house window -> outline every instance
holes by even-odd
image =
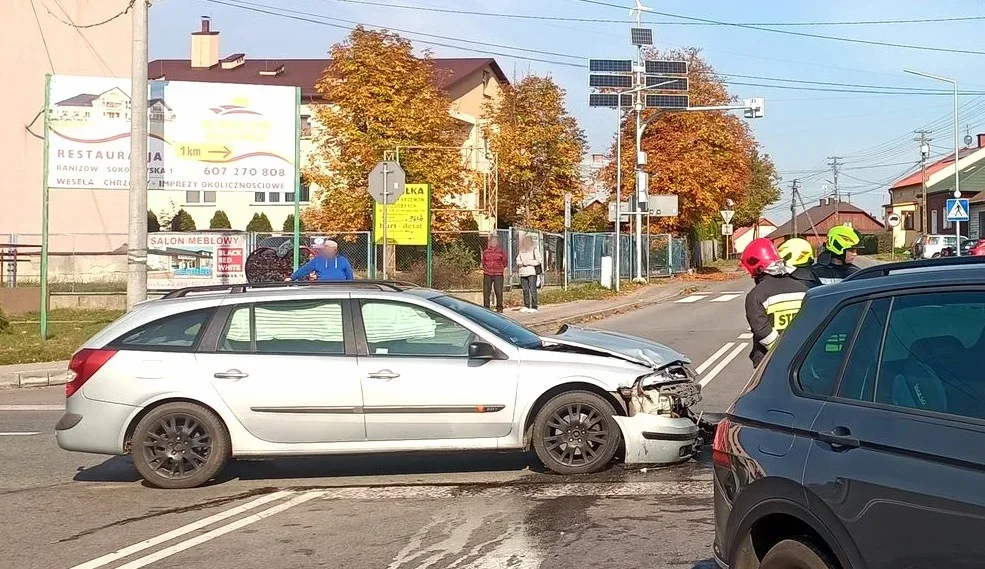
[[[198,191],[186,191],[185,202],[190,204],[197,203],[201,203],[201,193]]]
[[[904,230],[910,231],[914,229],[914,212],[910,211],[903,211],[902,214],[902,224]]]
[[[938,234],[938,210],[931,210],[931,234]]]
[[[310,189],[306,182],[305,182],[302,177],[301,184],[300,202],[310,202]],[[294,192],[285,192],[285,202],[293,203],[294,199]]]
[[[268,196],[268,201],[271,203],[275,203],[280,202],[280,198],[281,196],[280,192],[270,192]]]
[[[204,191],[204,197],[203,201],[206,203],[216,203],[216,191]]]
[[[254,201],[254,202],[259,203],[264,203],[266,200],[266,193],[264,192],[255,192]]]
[[[118,112],[108,112],[106,114],[108,118],[118,118],[120,117],[120,113]]]
[[[302,139],[310,139],[312,135],[311,126],[310,115],[301,115],[300,120],[300,126],[301,130],[300,135]]]

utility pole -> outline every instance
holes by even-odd
[[[932,131],[922,130],[918,130],[914,132],[920,137],[913,139],[919,143],[920,147],[921,183],[920,231],[923,233],[928,233],[927,210],[927,190],[926,185],[927,181],[926,170],[926,162],[930,152],[930,142],[933,140],[927,136]]]
[[[799,180],[795,178],[792,182],[792,190],[790,210],[791,210],[792,236],[796,238],[798,234],[797,225],[796,206],[799,189]]]
[[[148,1],[138,0],[133,4],[132,22],[131,119],[130,141],[131,145],[130,166],[129,211],[127,251],[127,310],[147,299],[147,198],[148,174]]]
[[[836,225],[840,225],[840,195],[838,178],[839,172],[839,167],[843,164],[839,162],[843,157],[833,156],[828,159],[832,161],[828,165],[832,167],[836,211],[835,213],[836,221]]]

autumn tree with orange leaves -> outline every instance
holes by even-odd
[[[407,175],[407,183],[426,183],[432,186],[432,210],[440,210],[453,197],[471,192],[471,179],[458,152],[439,147],[460,147],[468,134],[450,114],[450,100],[438,87],[435,67],[430,52],[415,57],[410,41],[388,31],[373,31],[357,26],[346,40],[333,46],[330,52],[332,63],[316,85],[317,92],[330,104],[316,105],[313,112],[320,127],[315,134],[316,149],[303,175],[318,187],[313,205],[304,212],[305,227],[321,231],[354,231],[371,229],[372,200],[367,187],[368,174],[385,153],[399,147],[430,147],[402,151],[399,160]],[[435,231],[456,229],[466,216],[456,213],[434,214],[432,226]]]
[[[563,231],[565,194],[571,192],[576,202],[582,197],[584,189],[579,167],[586,145],[584,133],[564,106],[564,91],[552,78],[529,75],[506,88],[501,99],[487,105],[485,134],[498,158],[499,187],[498,196],[498,223],[501,227],[517,225],[558,232]]]
[[[775,171],[769,157],[759,153],[758,146],[745,121],[731,112],[671,112],[647,109],[643,114],[644,122],[655,113],[662,113],[645,129],[641,144],[642,150],[647,153],[647,163],[643,168],[649,175],[649,194],[675,194],[679,196],[679,217],[653,218],[652,227],[654,231],[692,231],[717,215],[730,198],[744,210],[744,217],[759,217],[749,209],[760,210],[778,197],[775,188]],[[724,82],[700,56],[698,49],[649,53],[651,59],[684,60],[689,62],[690,106],[707,106],[733,104],[735,99],[729,92]],[[622,123],[622,196],[635,195],[635,116],[633,111],[628,111]],[[613,143],[611,164],[603,173],[603,177],[610,185],[615,186],[615,147]],[[756,203],[745,203],[752,198]]]

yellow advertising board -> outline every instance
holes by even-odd
[[[395,245],[427,245],[430,231],[430,187],[426,184],[406,184],[404,193],[400,196],[396,202],[388,206],[386,211],[387,225],[386,238],[388,243]],[[384,215],[382,203],[374,202],[374,229],[373,233],[375,243],[382,244],[384,235],[383,226]]]

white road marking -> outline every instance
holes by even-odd
[[[727,366],[750,344],[744,342],[739,344],[724,358],[703,378],[699,382],[702,388],[704,387],[709,383]]]
[[[705,371],[709,367],[720,357],[731,348],[735,344],[732,342],[728,342],[695,369],[695,373],[699,375]]]
[[[25,404],[23,405],[0,405],[0,411],[61,411],[65,409],[65,405],[47,405]]]
[[[29,436],[38,435],[42,432],[0,432],[0,436]]]
[[[742,295],[747,293],[744,291],[720,291],[719,294],[735,294]]]
[[[745,333],[739,334],[738,339],[743,340],[748,340],[753,338],[753,334],[751,332],[747,332]]]
[[[722,295],[712,299],[710,302],[725,302],[733,300],[742,294],[722,294]]]
[[[691,295],[680,299],[675,302],[680,303],[691,303],[696,302],[705,298],[709,295]]]
[[[319,491],[311,491],[298,495],[288,501],[251,515],[179,543],[160,550],[154,553],[122,565],[117,569],[138,569],[159,561],[175,554],[197,546],[282,512],[320,496],[325,492]]]
[[[95,569],[149,548],[171,540],[194,531],[207,527],[230,517],[235,516],[268,503],[285,497],[294,493],[289,491],[280,491],[262,496],[244,504],[202,519],[171,531],[148,539],[76,566],[70,569]]]

